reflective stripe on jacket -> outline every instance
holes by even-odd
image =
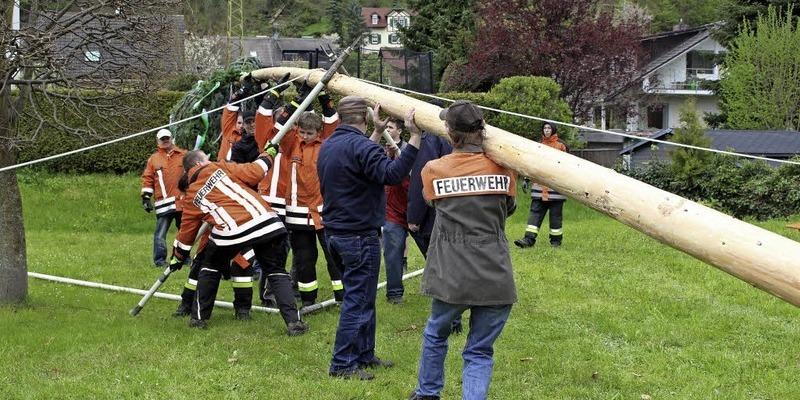
[[[159,215],[180,210],[178,199],[180,198],[181,194],[178,188],[178,182],[183,173],[183,168],[182,164],[185,151],[175,146],[168,152],[160,148],[153,154],[149,158],[141,177],[142,186],[141,190],[141,194],[148,194],[153,198],[156,215]]]

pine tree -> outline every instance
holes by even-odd
[[[327,16],[330,20],[331,25],[331,31],[337,34],[340,38],[344,35],[343,28],[343,7],[342,0],[330,0],[326,9]]]
[[[681,125],[675,131],[672,141],[678,143],[686,144],[701,147],[710,147],[711,141],[704,133],[705,129],[696,110],[696,100],[690,97],[681,108],[679,112]],[[710,153],[704,151],[680,147],[674,150],[672,154],[672,168],[675,174],[693,185],[697,184],[696,179],[704,169],[704,167],[708,161]]]

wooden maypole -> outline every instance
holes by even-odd
[[[487,137],[484,145],[487,155],[495,161],[534,179],[655,239],[693,256],[776,296],[800,308],[800,243],[739,220],[697,203],[638,181],[609,169],[492,126],[487,126]],[[343,95],[358,95],[373,103],[380,103],[382,110],[401,119],[409,108],[416,108],[416,124],[424,130],[445,137],[444,122],[438,119],[440,108],[422,101],[375,86],[357,79],[337,74],[327,85],[328,90]],[[308,75],[310,84],[316,84],[325,71],[278,67],[253,71],[253,76],[259,79],[278,79],[288,72],[294,77]]]

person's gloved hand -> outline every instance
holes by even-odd
[[[265,147],[264,152],[264,153],[268,154],[273,160],[278,153],[279,151],[279,146],[270,142],[269,141]]]
[[[278,95],[288,88],[289,85],[284,85],[284,84],[290,80],[291,75],[292,74],[287,72],[277,83],[277,85],[283,85],[274,89],[273,91],[277,92]]]
[[[170,270],[173,272],[180,270],[183,266],[183,261],[178,259],[178,258],[173,255],[173,256],[170,261],[169,266]]]
[[[529,193],[531,184],[529,179],[528,178],[524,178],[526,179],[523,179],[522,188],[523,193]]]
[[[141,196],[142,200],[142,206],[145,212],[150,213],[154,210],[154,207],[151,201],[151,200],[150,196],[144,195]]]
[[[233,98],[235,100],[241,99],[250,95],[253,91],[255,83],[254,79],[249,72],[242,80],[242,84],[240,88],[234,93]]]
[[[298,84],[295,80],[296,88],[298,93],[298,97],[293,103],[294,107],[298,107],[306,98],[312,92],[313,88],[308,84],[306,80],[302,81],[304,82]]]

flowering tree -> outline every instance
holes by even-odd
[[[531,75],[551,77],[561,86],[563,95],[578,119],[587,115],[594,100],[625,83],[639,66],[640,57],[639,39],[645,31],[646,22],[640,13],[620,12],[614,8],[602,7],[602,0],[569,0],[480,0],[476,14],[480,16],[477,29],[476,40],[463,71],[462,89],[486,89],[505,77],[520,75]]]

